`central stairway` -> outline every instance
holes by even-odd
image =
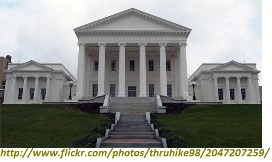
[[[146,113],[144,112],[149,112],[153,113],[156,112],[155,97],[111,97],[110,100],[109,108],[108,112],[110,113],[114,113],[119,112],[122,114],[138,115],[142,115]]]
[[[155,129],[154,131],[153,125],[151,126],[146,119],[146,115],[122,115],[121,114],[120,119],[114,127],[113,129],[109,130],[108,135],[106,139],[102,141],[100,147],[105,148],[162,148],[163,144],[160,137],[156,136]]]

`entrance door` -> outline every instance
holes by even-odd
[[[136,97],[136,86],[128,86],[128,97]]]

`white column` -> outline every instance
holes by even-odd
[[[161,43],[159,44],[160,46],[160,94],[164,96],[167,96],[167,80],[166,65],[166,53],[165,46],[167,46],[167,44],[165,43]]]
[[[127,44],[123,43],[118,44],[119,46],[119,88],[118,97],[123,97],[127,96],[125,94],[125,85],[126,87],[125,82],[125,45]]]
[[[107,44],[103,43],[100,43],[98,44],[99,48],[99,60],[98,75],[98,92],[97,96],[101,96],[104,95],[104,86],[105,80],[104,82],[105,78],[105,45]]]
[[[254,96],[256,96],[255,101],[256,104],[260,104],[261,103],[260,100],[260,96],[259,83],[258,82],[259,78],[254,78],[255,90],[256,95]]]
[[[4,100],[4,104],[9,104],[10,102],[10,91],[11,93],[10,84],[10,78],[6,77],[5,87]]]
[[[23,89],[23,93],[22,100],[25,105],[27,102],[27,77],[22,77],[24,78]]]
[[[39,77],[36,76],[35,79],[35,83],[34,96],[34,103],[38,103],[38,99],[39,95],[38,93],[39,87]]]
[[[248,92],[249,96],[248,99],[248,103],[253,103],[253,94],[252,81],[251,79],[253,78],[249,77],[248,78]]]
[[[179,95],[180,97],[187,98],[189,96],[188,91],[188,85],[187,70],[187,66],[186,49],[187,43],[180,43],[180,52],[178,56],[178,66],[179,86]]]
[[[226,91],[226,103],[230,103],[230,94],[229,81],[229,77],[225,77],[226,83],[225,89]]]
[[[140,81],[140,93],[139,97],[147,97],[146,90],[146,49],[145,49],[147,44],[143,43],[141,43],[139,44],[140,48],[140,71],[139,75]]]
[[[91,70],[91,58],[90,60],[91,56],[89,56],[91,55],[87,56],[87,66],[86,64],[87,68],[86,78],[87,76],[86,82],[86,86],[85,95],[89,97],[90,97],[90,79],[91,73],[90,75],[91,71],[90,68]]]
[[[214,80],[214,100],[215,102],[219,102],[218,93],[218,86],[217,77],[216,77],[212,80]]]
[[[11,102],[9,103],[14,104],[16,100],[16,96],[15,93],[17,88],[16,85],[16,76],[13,76],[12,85],[11,96],[10,97],[11,101],[10,99]]]
[[[46,88],[46,92],[45,101],[48,102],[49,101],[50,91],[50,81],[51,81],[50,77],[46,77],[47,79]]]
[[[241,89],[241,85],[240,80],[241,77],[237,77],[237,101],[239,104],[242,103]]]
[[[80,43],[80,42],[78,43],[79,47],[78,61],[77,78],[77,88],[76,97],[77,95],[78,99],[81,99],[83,97],[85,88],[84,79],[86,66],[85,63],[85,43]]]

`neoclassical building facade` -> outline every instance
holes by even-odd
[[[39,104],[43,102],[62,102],[66,99],[68,99],[69,93],[69,83],[70,81],[74,82],[76,80],[73,76],[62,64],[56,63],[39,63],[31,60],[25,63],[9,63],[8,68],[6,72],[6,80],[5,89],[4,104]]]
[[[260,97],[258,81],[258,71],[255,64],[251,63],[240,63],[233,61],[225,63],[204,63],[192,74],[188,81],[187,72],[187,62],[186,53],[187,39],[191,31],[191,29],[160,18],[133,8],[124,11],[73,29],[77,37],[79,50],[78,55],[77,81],[73,76],[62,64],[40,63],[31,60],[25,63],[10,63],[6,72],[5,104],[24,104],[48,102],[67,102],[70,88],[69,83],[73,83],[71,95],[74,96],[68,102],[76,102],[82,98],[86,99],[106,95],[110,95],[110,97],[152,97],[159,94],[164,96],[198,102],[222,102],[228,104],[256,104],[260,103]],[[192,100],[195,92],[196,100]],[[195,83],[195,88],[192,87],[192,83]]]
[[[256,69],[256,64],[252,63],[239,63],[235,61],[231,61],[226,63],[204,63],[191,75],[189,81],[191,86],[193,81],[196,84],[195,89],[195,94],[198,101],[205,102],[222,102],[228,104],[260,104],[260,97],[258,79],[258,73],[261,72]],[[193,89],[190,85],[190,95],[193,96]]]
[[[153,96],[157,94],[179,97],[188,98],[188,90],[187,67],[186,51],[187,39],[190,33],[191,29],[185,27],[132,8],[127,10],[74,29],[78,39],[79,52],[78,57],[77,84],[77,90],[75,98],[79,99],[85,96],[95,97],[101,95],[110,94],[115,97],[144,97]]]

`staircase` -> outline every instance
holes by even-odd
[[[121,114],[140,115],[142,115],[146,113],[144,112],[149,112],[153,113],[156,112],[155,97],[111,97],[110,100],[109,108],[108,112],[113,113],[120,112]]]
[[[162,148],[163,144],[160,137],[156,136],[155,130],[151,127],[146,119],[146,115],[122,115],[121,114],[120,119],[114,127],[113,129],[109,130],[107,138],[101,142],[100,147],[103,148]]]

